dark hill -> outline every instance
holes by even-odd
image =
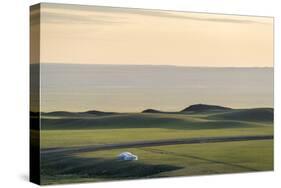
[[[152,109],[147,109],[141,112],[144,113],[163,113],[163,112],[158,110]]]
[[[106,112],[94,110],[90,110],[90,111],[83,112],[80,114],[84,114],[87,113],[85,114],[99,115],[108,115],[117,114],[114,112]]]
[[[51,112],[42,112],[42,115],[53,116],[71,116],[75,114],[74,112],[60,111],[55,111]]]
[[[74,117],[86,115],[95,115],[99,116],[104,115],[108,115],[117,114],[113,112],[106,112],[94,110],[89,110],[91,111],[81,112],[76,112],[60,111],[56,111],[44,113],[45,112],[41,113],[46,116],[63,116],[70,117],[68,116]]]
[[[192,105],[182,110],[181,112],[198,112],[213,111],[229,110],[231,110],[231,108],[220,106],[215,105],[199,104],[194,104],[196,105]]]

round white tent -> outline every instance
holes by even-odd
[[[124,152],[120,153],[117,157],[117,159],[121,160],[130,161],[134,160],[138,160],[138,156],[135,155],[129,152]]]

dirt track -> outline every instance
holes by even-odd
[[[94,145],[77,147],[63,148],[42,149],[40,154],[50,154],[67,153],[88,152],[94,151],[107,150],[125,148],[147,147],[156,146],[172,145],[185,144],[190,144],[209,143],[226,142],[241,141],[260,140],[264,140],[273,139],[273,135],[261,135],[259,136],[239,136],[217,137],[203,137],[197,138],[175,139],[159,140],[143,141],[129,142],[112,144]]]

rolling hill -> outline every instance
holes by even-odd
[[[200,104],[194,104],[196,105],[192,105],[182,110],[181,112],[196,112],[194,113],[203,112],[218,111],[232,110],[232,108],[225,107],[221,106],[214,105]]]

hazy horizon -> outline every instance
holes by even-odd
[[[219,105],[234,108],[242,108],[273,107],[273,68],[217,68],[189,67],[150,65],[144,65],[140,66],[136,65],[97,65],[89,64],[85,65],[77,64],[43,64],[41,66],[41,111],[45,112],[58,111],[70,111],[77,112],[90,110],[94,110],[118,112],[139,112],[149,108],[165,111],[178,111],[190,105],[197,104],[204,104]]]
[[[110,63],[106,64],[90,63],[92,64],[86,63],[76,63],[58,62],[40,62],[40,64],[56,64],[73,65],[85,65],[108,66],[168,66],[175,67],[192,68],[274,68],[274,66],[227,66],[200,66],[180,65],[176,65],[170,64],[172,65],[166,64],[108,64]],[[39,64],[37,63],[31,63],[34,64]]]

